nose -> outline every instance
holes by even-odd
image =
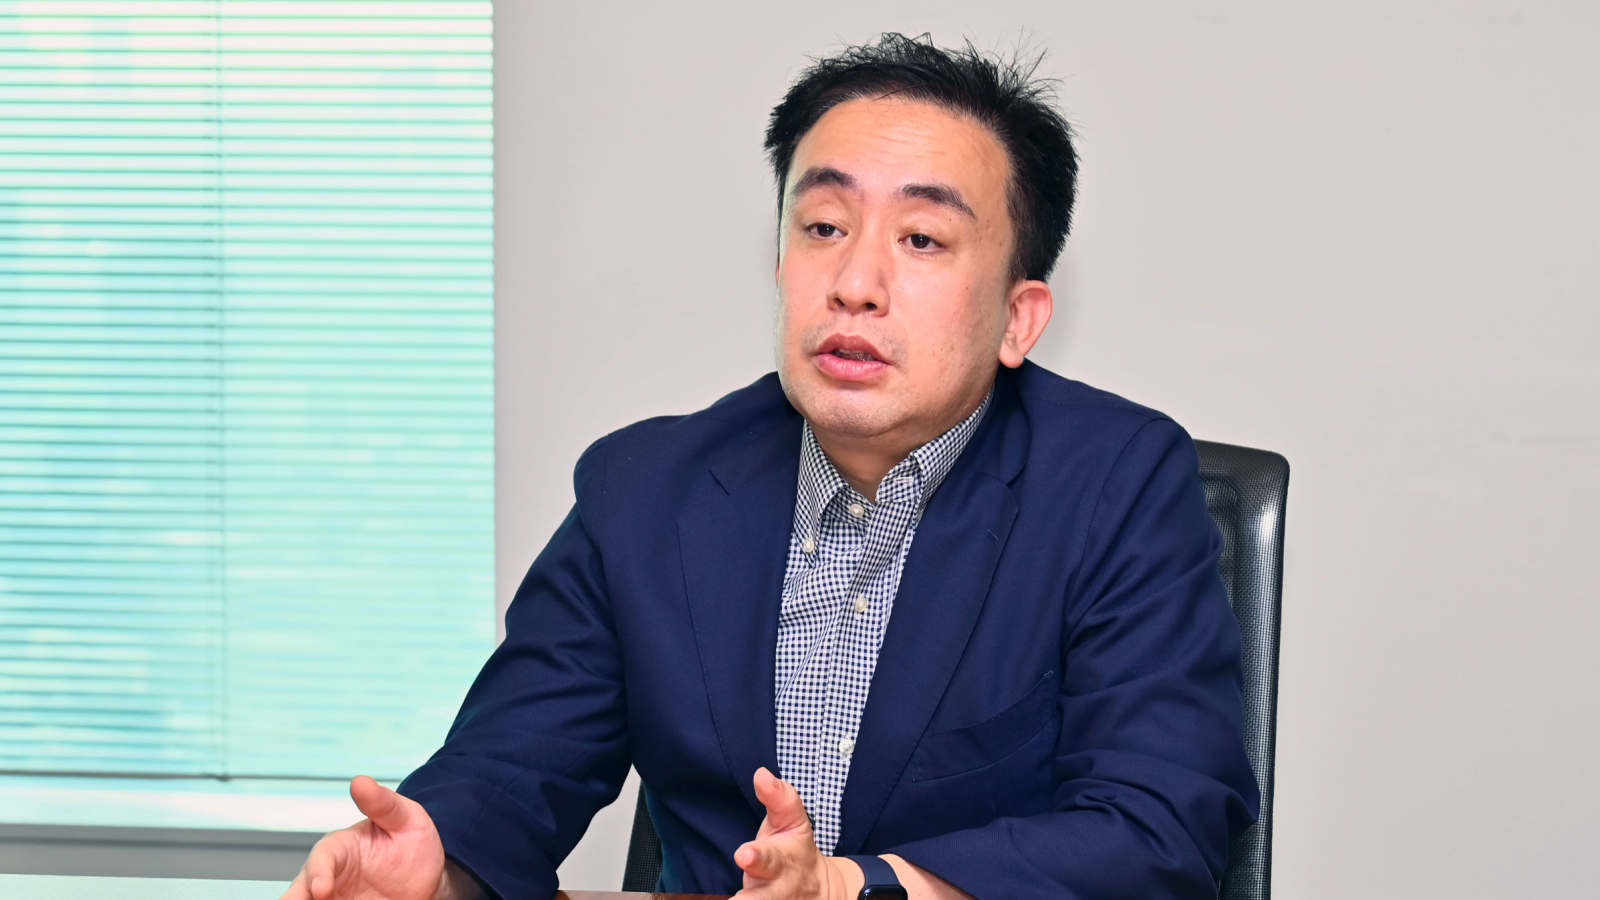
[[[839,260],[839,268],[828,296],[829,307],[849,314],[886,315],[890,305],[890,255],[882,251],[870,234],[861,234],[847,244]]]

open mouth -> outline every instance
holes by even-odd
[[[892,367],[892,363],[880,355],[879,349],[863,336],[838,334],[830,337],[816,348],[816,364],[825,375],[843,381],[868,381],[878,378]]]

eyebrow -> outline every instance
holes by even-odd
[[[854,192],[859,191],[859,183],[852,175],[832,167],[822,166],[807,169],[796,182],[790,197],[796,197],[812,189],[824,186],[837,186]]]
[[[966,203],[958,191],[951,186],[939,183],[915,183],[902,186],[898,192],[902,197],[923,200],[949,207],[973,219],[977,218],[970,206]]]

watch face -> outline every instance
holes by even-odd
[[[896,885],[865,886],[858,896],[858,900],[908,900],[907,894],[903,886]]]

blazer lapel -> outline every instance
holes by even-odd
[[[764,816],[765,808],[755,797],[751,777],[760,765],[778,772],[774,703],[776,646],[781,594],[796,495],[801,434],[799,415],[735,452],[711,470],[724,492],[680,518],[678,528],[686,591],[701,666],[717,735],[731,773],[754,811]]]
[[[913,539],[873,677],[841,806],[841,832],[835,855],[858,854],[938,706],[987,597],[992,576],[1009,537],[1018,506],[1009,485],[1022,468],[1030,432],[1009,372],[1003,371],[997,381],[995,403],[971,445],[931,501]]]

